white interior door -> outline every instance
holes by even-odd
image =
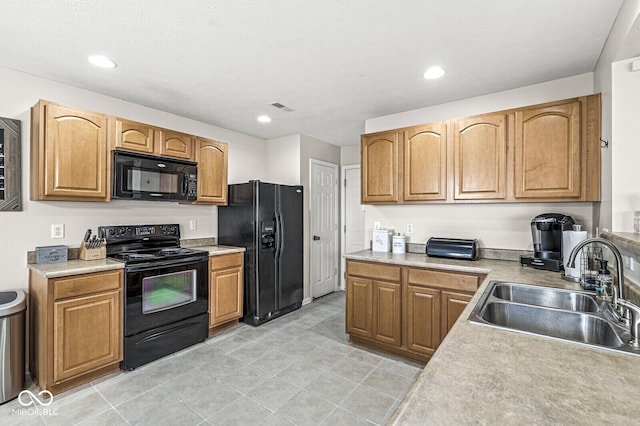
[[[361,203],[361,188],[360,165],[343,166],[343,176],[344,188],[342,202],[343,235],[342,254],[343,254],[365,249],[365,214],[364,207]],[[344,257],[341,260],[343,275],[342,273],[341,288],[346,289],[345,276],[346,269]]]
[[[336,291],[338,282],[338,206],[337,202],[338,194],[338,165],[311,159],[311,196],[310,215],[311,228],[310,232],[311,244],[311,289],[312,297],[316,298],[332,292]]]

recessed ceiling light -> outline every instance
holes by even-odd
[[[444,69],[438,66],[434,66],[427,69],[423,76],[426,79],[436,79],[442,77],[445,73]]]
[[[257,120],[262,123],[268,123],[272,121],[272,120],[269,116],[265,115],[262,115],[257,117]]]
[[[102,55],[93,55],[88,57],[89,62],[94,65],[98,67],[105,68],[115,68],[117,64],[108,58]]]

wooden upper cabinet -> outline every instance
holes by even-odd
[[[369,203],[376,202],[385,203],[399,202],[400,173],[399,169],[401,154],[401,132],[396,131],[363,135],[361,141],[361,187],[362,203]]]
[[[59,105],[46,101],[39,101],[32,109],[31,166],[31,199],[36,200],[105,201],[109,199],[107,172],[108,165],[107,154],[108,119],[105,115]]]
[[[193,143],[192,136],[190,135],[168,130],[161,129],[156,132],[158,142],[157,143],[159,150],[157,151],[159,155],[189,160],[193,160]]]
[[[193,136],[187,134],[159,128],[145,124],[119,118],[116,119],[115,142],[115,147],[122,150],[133,151],[168,157],[194,161]]]
[[[219,142],[202,138],[196,138],[195,145],[196,145],[195,160],[198,164],[198,175],[197,198],[198,203],[220,204],[221,205],[227,204],[228,186],[227,187],[228,164],[228,148],[226,143]]]
[[[446,123],[434,123],[426,125],[412,127],[404,130],[404,147],[403,156],[404,160],[403,199],[409,201],[446,200],[447,146],[447,128]]]
[[[118,118],[116,119],[115,144],[116,147],[128,150],[152,154],[154,153],[154,128],[146,124],[126,120]]]
[[[581,147],[581,103],[578,98],[564,103],[559,103],[549,106],[541,106],[525,108],[516,111],[515,136],[515,198],[577,198],[581,196],[581,169],[583,157]]]
[[[504,113],[497,113],[457,120],[453,122],[454,166],[454,198],[458,200],[485,199],[504,199],[506,195],[507,142],[508,138],[507,128],[508,122],[508,115]]]

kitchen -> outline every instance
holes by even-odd
[[[135,223],[142,224],[180,222],[183,239],[217,236],[216,207],[202,205],[112,201],[107,207],[101,203],[37,202],[28,200],[29,140],[29,108],[39,99],[49,99],[63,104],[125,117],[189,133],[229,142],[229,183],[242,182],[257,178],[295,184],[303,183],[309,159],[299,154],[293,157],[298,163],[287,177],[278,161],[270,162],[281,141],[251,136],[241,130],[253,128],[254,124],[237,125],[235,131],[121,100],[117,98],[55,82],[55,76],[45,79],[4,68],[0,72],[5,88],[0,116],[21,119],[23,140],[23,211],[3,213],[8,220],[3,225],[5,238],[12,241],[11,248],[3,251],[2,267],[4,272],[2,288],[27,287],[25,253],[41,245],[66,244],[76,248],[86,229],[101,225]],[[633,11],[637,2],[624,2],[622,13],[616,24],[626,28],[613,32],[602,53],[597,67],[560,79],[512,87],[505,91],[495,90],[481,96],[468,96],[460,100],[418,110],[424,103],[415,106],[363,117],[356,137],[342,147],[321,142],[305,135],[295,136],[292,145],[314,145],[313,158],[344,165],[359,163],[358,134],[422,123],[597,93],[603,93],[602,139],[611,142],[610,149],[602,151],[603,165],[602,200],[596,214],[596,203],[562,203],[562,211],[581,219],[587,229],[595,233],[595,226],[620,231],[632,231],[630,212],[635,209],[627,206],[633,191],[623,183],[636,180],[632,158],[636,152],[630,137],[634,120],[624,119],[622,114],[634,111],[631,101],[637,82],[624,82],[623,62],[610,68],[611,63],[636,57],[639,53],[626,51],[626,56],[618,57],[628,31],[638,14]],[[497,204],[460,205],[408,206],[372,206],[365,209],[366,234],[370,235],[373,222],[379,221],[385,226],[403,230],[407,223],[414,223],[414,242],[426,242],[426,236],[452,232],[480,239],[485,247],[530,250],[531,243],[528,223],[538,212],[559,210],[557,204],[539,205]],[[49,239],[51,224],[65,224],[65,239]],[[305,298],[310,296],[309,283],[306,277]],[[92,77],[99,80],[109,78],[103,73]],[[190,220],[196,221],[196,230],[189,229]],[[394,112],[408,110],[412,111],[390,116]],[[161,91],[156,87],[147,87],[151,91]]]

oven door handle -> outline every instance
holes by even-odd
[[[125,267],[125,272],[138,272],[140,271],[157,269],[163,267],[171,267],[190,266],[196,264],[194,263],[207,262],[209,257],[195,256],[187,258],[183,259],[180,259],[180,261],[146,262]]]

